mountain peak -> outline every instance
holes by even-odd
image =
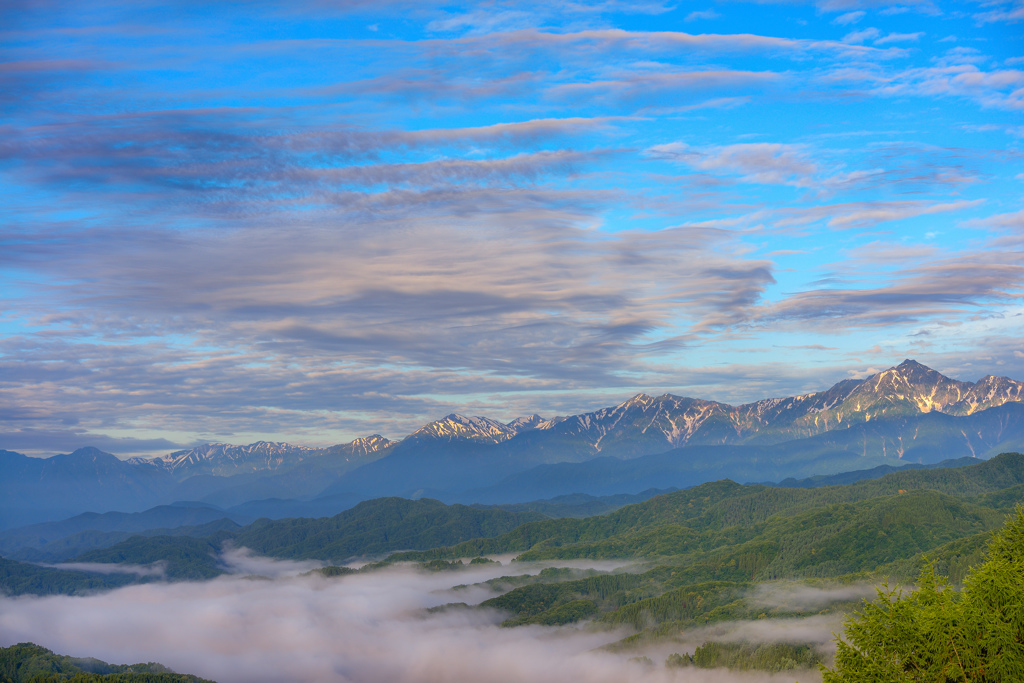
[[[644,406],[650,405],[655,399],[644,393],[639,393],[626,401],[620,405],[621,407]]]
[[[538,426],[547,421],[538,414],[534,414],[529,416],[520,416],[505,425],[516,433],[538,428]]]
[[[390,440],[379,434],[372,434],[372,435],[355,439],[351,442],[340,447],[344,451],[350,452],[357,455],[367,455],[379,452],[393,446],[396,442]]]
[[[113,455],[91,446],[80,448],[65,456],[66,457],[101,459],[117,458]]]
[[[428,424],[422,427],[408,437],[415,440],[424,439],[437,439],[445,441],[464,440],[498,443],[514,436],[517,431],[511,427],[490,418],[478,416],[465,416],[455,413],[451,413],[446,417]]]

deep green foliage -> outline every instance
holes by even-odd
[[[401,498],[383,498],[364,502],[333,517],[312,519],[300,518],[278,520],[260,519],[235,534],[235,542],[262,555],[293,559],[318,559],[340,561],[355,557],[408,549],[423,549],[449,545],[473,538],[484,538],[506,533],[525,522],[542,518],[538,512],[517,513],[499,509],[479,509],[462,505],[447,505],[432,499],[409,500]]]
[[[599,517],[532,521],[496,538],[476,539],[451,547],[391,556],[394,561],[460,557],[499,552],[519,552],[521,560],[675,556],[695,565],[690,576],[695,581],[712,579],[733,580],[770,579],[798,576],[832,576],[863,571],[908,558],[951,541],[995,528],[1002,516],[995,511],[964,499],[1024,481],[1024,455],[1004,454],[989,461],[957,469],[896,472],[876,480],[861,481],[851,485],[808,489],[785,489],[761,486],[742,486],[729,481],[715,482],[654,498]]]
[[[164,564],[166,578],[174,580],[197,580],[213,578],[223,573],[216,556],[224,540],[231,537],[226,531],[203,538],[195,538],[183,536],[162,536],[148,537],[136,536],[110,547],[88,552],[75,559],[80,562],[121,563],[147,565],[159,562]]]
[[[775,643],[731,643],[709,642],[695,649],[691,659],[695,666],[701,668],[727,668],[735,670],[757,670],[773,672],[811,668],[820,664],[820,658],[813,647],[805,644]]]
[[[636,601],[603,615],[601,621],[612,624],[626,624],[640,630],[653,623],[674,622],[678,625],[702,624],[736,618],[747,611],[738,601],[748,592],[750,585],[728,582],[705,582],[668,591],[658,596]]]
[[[596,603],[591,600],[580,599],[563,603],[533,615],[510,619],[503,622],[502,626],[514,626],[526,624],[557,625],[571,623],[594,616],[599,611]]]
[[[511,504],[489,505],[473,505],[473,507],[484,509],[499,508],[513,512],[538,512],[549,518],[560,518],[565,517],[582,518],[605,514],[630,504],[646,501],[655,496],[674,491],[676,487],[665,489],[649,489],[637,494],[619,494],[603,496],[595,496],[587,494],[573,494],[563,495],[550,499]]]
[[[1024,680],[1024,507],[1018,507],[1002,529],[990,543],[986,560],[969,572],[961,593],[950,588],[928,564],[920,576],[917,591],[908,594],[886,586],[879,590],[878,599],[866,605],[847,621],[843,639],[838,641],[835,668],[822,670],[824,683],[917,683],[992,683]]]
[[[134,582],[136,577],[123,574],[104,574],[42,567],[0,558],[0,593],[9,595],[32,594],[40,595],[61,594],[77,595],[116,587]]]
[[[166,667],[157,663],[125,665],[111,665],[96,659],[83,659],[60,655],[32,643],[20,643],[0,650],[0,683],[56,683],[60,682],[85,683],[213,683],[191,675],[175,673]]]
[[[460,570],[465,568],[465,564],[461,560],[449,561],[437,559],[420,563],[420,568],[431,572]]]
[[[672,653],[666,658],[665,665],[668,669],[684,668],[693,666],[693,656],[688,654],[682,655],[679,653]]]
[[[326,578],[331,578],[359,573],[358,570],[342,566],[325,566],[305,572],[304,576],[317,574]]]

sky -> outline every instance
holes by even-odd
[[[671,393],[734,403],[815,391],[913,358],[950,376],[972,382],[990,373],[1024,379],[1024,3],[995,0],[952,2],[866,0],[646,2],[432,2],[302,0],[262,2],[0,0],[0,448],[43,456],[91,444],[121,456],[154,455],[200,443],[272,440],[322,446],[376,433],[397,439],[450,412],[510,420],[521,414],[575,414],[618,403],[637,393]]]

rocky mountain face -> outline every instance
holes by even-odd
[[[767,399],[739,406],[668,394],[655,397],[641,394],[615,406],[574,416],[546,420],[535,414],[504,423],[490,418],[453,415],[431,422],[399,442],[374,435],[322,449],[262,441],[249,445],[209,444],[156,458],[123,460],[91,448],[42,460],[0,450],[0,529],[87,511],[137,511],[159,503],[187,500],[226,506],[277,499],[332,500],[330,506],[385,495],[467,495],[466,501],[492,486],[495,499],[512,495],[509,481],[536,468],[528,489],[539,495],[551,487],[563,493],[605,491],[594,483],[603,477],[608,491],[626,491],[628,483],[664,486],[666,473],[675,472],[671,485],[682,486],[712,478],[746,476],[762,480],[846,471],[897,461],[931,462],[951,457],[986,457],[1002,451],[1024,450],[1024,383],[992,375],[973,383],[954,380],[909,359],[894,367],[861,380],[845,380],[826,390],[793,397]],[[556,480],[562,472],[578,472],[578,479]],[[643,482],[629,473],[646,471]]]
[[[629,458],[688,445],[771,444],[808,437],[874,420],[939,412],[950,415],[965,416],[993,407],[1024,400],[1024,384],[1008,378],[988,376],[974,383],[953,380],[913,360],[907,360],[899,365],[862,380],[845,380],[824,391],[792,397],[767,399],[737,406],[668,394],[656,397],[640,394],[616,406],[564,419],[539,424],[535,429],[549,433],[530,437],[531,446],[536,447],[539,440],[575,441],[575,451]]]
[[[407,437],[402,443],[469,441],[494,444],[505,441],[523,432],[546,427],[550,423],[537,415],[517,418],[509,423],[504,423],[485,417],[468,417],[453,413],[444,418],[427,424]]]
[[[452,414],[423,426],[398,443],[375,434],[346,444],[319,449],[263,441],[243,446],[210,444],[149,460],[133,459],[129,462],[154,465],[180,478],[197,474],[228,475],[284,469],[311,458],[324,457],[340,459],[351,467],[385,456],[401,442],[403,453],[423,447],[441,447],[452,444],[500,445],[503,453],[526,454],[536,462],[581,461],[598,455],[631,458],[690,445],[768,445],[812,436],[876,420],[938,412],[961,417],[1011,402],[1024,402],[1024,383],[1004,377],[987,376],[976,383],[957,381],[910,359],[899,365],[861,380],[843,380],[826,390],[798,396],[766,399],[737,406],[707,400],[666,394],[656,397],[640,394],[615,406],[574,416],[545,419],[535,414],[505,423],[487,417]]]

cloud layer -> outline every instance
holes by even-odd
[[[397,569],[331,579],[296,575],[306,567],[247,556],[248,569],[269,569],[277,578],[251,578],[239,574],[202,583],[144,584],[86,597],[0,598],[0,642],[4,645],[30,640],[63,654],[94,657],[113,662],[158,661],[175,669],[227,683],[270,681],[436,682],[480,679],[497,683],[530,680],[542,683],[567,680],[720,683],[774,683],[792,680],[792,676],[690,670],[674,675],[660,666],[649,667],[629,661],[629,655],[594,650],[623,634],[572,627],[539,627],[501,628],[499,613],[453,609],[429,614],[424,609],[456,601],[478,602],[490,596],[485,591],[451,590],[453,582],[473,583],[510,572],[509,566],[430,574]],[[821,630],[821,623],[802,627],[809,633]]]

